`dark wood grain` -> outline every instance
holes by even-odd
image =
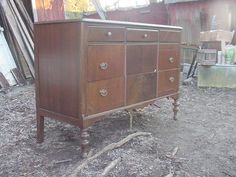
[[[167,31],[161,30],[159,33],[159,42],[171,42],[176,43],[174,42],[179,43],[181,42],[181,32],[179,31]]]
[[[143,101],[152,99],[156,97],[157,75],[157,73],[150,73],[146,74],[132,75],[127,77],[127,89],[126,87],[127,95],[127,103],[128,105],[137,103]]]
[[[180,45],[178,44],[160,44],[159,47],[159,51],[158,68],[160,70],[164,70],[178,68],[180,67]]]
[[[158,40],[158,31],[156,30],[152,30],[136,29],[128,29],[127,32],[127,41],[132,42],[132,41],[134,42],[138,41],[147,42],[157,42]]]
[[[88,26],[88,41],[90,42],[94,42],[115,41],[125,41],[125,28],[113,27],[106,26],[100,27],[94,27],[90,26],[89,28]]]
[[[159,72],[158,89],[158,97],[166,95],[174,94],[172,93],[178,92],[179,88],[179,83],[180,71],[179,69],[175,69],[173,70],[163,71]]]
[[[118,77],[120,78],[116,78],[108,80],[99,81],[88,83],[87,88],[87,115],[89,115],[97,113],[102,112],[119,107],[124,106],[124,92],[125,86],[123,77]],[[107,95],[103,96],[101,95],[100,91],[103,90],[103,89],[107,91]]]
[[[170,27],[154,25],[130,23],[120,23],[104,21],[89,20],[87,21],[75,21],[65,22],[43,23],[35,25],[35,54],[36,88],[37,125],[38,141],[43,142],[44,117],[48,117],[78,126],[82,129],[81,144],[82,153],[86,155],[88,143],[88,137],[87,128],[99,120],[103,119],[104,115],[109,114],[115,111],[126,109],[132,109],[138,106],[145,106],[152,103],[158,98],[170,97],[177,98],[179,85],[180,49],[179,45],[180,39],[180,28],[176,27],[170,30]],[[175,102],[174,115],[176,119],[177,107],[177,102]],[[160,30],[167,31],[159,34],[160,38],[160,45],[158,39],[158,34]],[[100,66],[101,63],[106,63],[105,68]],[[170,62],[169,57],[173,57],[174,61]]]
[[[154,72],[157,68],[157,45],[127,45],[127,59],[126,57],[127,65],[127,74],[129,75],[141,73]]]
[[[79,53],[78,49],[80,36],[80,24],[74,23],[68,24],[61,24],[37,26],[37,41],[38,51],[37,55],[36,60],[38,59],[38,65],[39,75],[38,73],[39,85],[38,83],[40,97],[39,98],[39,107],[44,108],[48,110],[67,115],[75,117],[79,117],[78,93],[79,77],[78,79],[79,73],[78,66],[79,58],[78,60]]]
[[[108,79],[110,78],[124,76],[124,70],[125,50],[125,46],[123,45],[90,45],[92,46],[88,46],[88,81],[92,81]]]

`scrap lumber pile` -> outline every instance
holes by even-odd
[[[15,79],[17,84],[24,84],[26,79],[33,78],[35,77],[34,66],[34,54],[33,49],[34,51],[33,32],[33,22],[28,13],[24,5],[22,0],[0,0],[0,16],[1,24],[4,30],[4,34],[12,55],[17,68],[14,68],[11,72]]]

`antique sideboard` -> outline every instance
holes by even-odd
[[[35,23],[35,58],[36,80],[36,97],[37,119],[37,138],[38,142],[43,142],[44,122],[44,117],[48,117],[69,123],[80,127],[81,131],[81,146],[83,157],[88,152],[89,138],[89,134],[87,128],[97,121],[102,119],[104,115],[116,111],[133,109],[137,107],[146,106],[152,103],[156,100],[164,97],[173,98],[173,104],[174,118],[175,120],[178,109],[180,62],[180,50],[181,32],[182,28],[179,27],[115,21],[106,21],[91,19],[62,21],[39,23]]]

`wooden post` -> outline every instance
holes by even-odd
[[[10,87],[9,83],[8,82],[2,73],[0,71],[0,85],[3,90],[3,91],[7,91]]]

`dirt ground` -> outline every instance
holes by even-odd
[[[145,108],[143,112],[134,113],[134,122],[132,131],[129,128],[129,116],[125,111],[117,112],[106,117],[110,118],[97,123],[90,128],[91,138],[91,147],[95,153],[107,145],[120,140],[132,133],[141,131],[144,132],[150,132],[152,136],[140,136],[135,138],[119,148],[107,152],[91,162],[88,166],[77,175],[79,177],[99,177],[107,165],[113,160],[121,156],[121,160],[116,166],[107,176],[112,177],[164,177],[172,171],[176,177],[236,177],[236,90],[226,89],[198,89],[195,83],[187,86],[181,86],[180,110],[178,116],[178,121],[172,120],[172,109],[171,101],[166,99],[161,100],[156,103],[158,106],[152,106]],[[33,177],[58,177],[68,173],[76,168],[76,165],[82,162],[80,155],[80,149],[79,128],[64,123],[60,123],[46,118],[45,133],[45,141],[41,144],[36,143],[35,97],[34,86],[16,87],[8,94],[0,94],[0,177],[18,177],[22,176]],[[166,157],[178,146],[178,150],[174,158]]]

